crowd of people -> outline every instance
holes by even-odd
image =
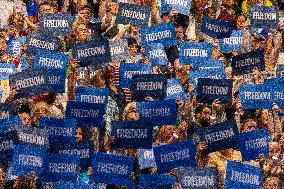
[[[16,97],[19,92],[16,85],[12,85],[8,78],[0,78],[1,84],[0,92],[2,98],[0,106],[7,104],[13,104],[14,109],[13,116],[19,116],[23,126],[30,127],[39,127],[42,118],[66,119],[66,108],[70,101],[77,101],[77,88],[105,88],[109,89],[106,105],[106,110],[102,127],[91,127],[87,129],[77,124],[75,138],[77,143],[87,141],[92,143],[94,153],[103,153],[133,157],[134,165],[129,179],[134,183],[139,183],[140,174],[159,175],[159,166],[155,167],[141,168],[137,148],[114,148],[115,138],[113,130],[113,123],[118,121],[125,122],[129,121],[140,122],[144,119],[138,109],[139,102],[133,97],[131,88],[121,87],[121,65],[130,64],[143,64],[149,66],[153,74],[164,75],[169,79],[175,79],[180,81],[184,93],[175,98],[177,115],[174,125],[153,125],[153,147],[178,143],[190,140],[194,142],[197,151],[195,155],[196,166],[206,168],[211,167],[217,169],[219,181],[217,188],[226,188],[226,166],[228,161],[234,161],[253,166],[261,170],[261,176],[262,185],[258,188],[271,189],[277,189],[284,188],[284,141],[283,122],[281,105],[275,102],[268,109],[244,109],[240,95],[240,87],[245,84],[263,84],[269,79],[276,78],[276,69],[283,61],[282,43],[284,24],[281,19],[282,9],[282,1],[270,0],[199,0],[185,1],[190,9],[189,14],[173,9],[162,12],[163,3],[168,1],[145,0],[9,0],[0,0],[0,67],[4,64],[16,65],[16,73],[28,71],[35,68],[36,60],[34,52],[29,51],[29,36],[35,33],[46,34],[40,23],[42,15],[60,14],[68,14],[74,17],[70,33],[64,36],[55,36],[58,40],[58,52],[68,55],[68,63],[66,69],[65,81],[66,85],[64,93],[55,93],[47,92],[18,99]],[[224,104],[220,99],[215,99],[210,103],[200,102],[197,98],[197,85],[190,79],[191,73],[197,69],[191,62],[181,63],[180,45],[185,42],[192,43],[208,43],[212,45],[212,53],[208,61],[216,60],[222,62],[222,68],[225,74],[225,79],[233,81],[231,97],[231,103]],[[263,129],[267,129],[269,137],[268,154],[261,154],[253,160],[245,161],[240,149],[231,147],[215,151],[207,152],[208,143],[195,136],[207,127],[215,127],[229,120],[235,120],[240,135],[246,133]],[[118,23],[117,19],[122,3],[134,4],[149,8],[150,16],[146,27],[168,23],[172,23],[175,28],[177,44],[163,47],[168,63],[161,65],[152,63],[143,40],[142,27],[135,25]],[[83,67],[78,57],[74,56],[74,45],[88,42],[94,40],[107,40],[111,43],[125,39],[129,51],[128,55],[118,60],[107,62],[102,66],[96,66],[96,60],[87,66]],[[213,37],[203,32],[202,25],[204,17],[214,20],[234,23],[234,30],[242,31],[241,49],[230,50],[225,52],[220,50],[220,45],[222,38]],[[2,163],[1,173],[0,188],[55,188],[51,183],[47,184],[41,181],[41,177],[32,172],[28,175],[17,175],[9,179],[9,164]],[[233,57],[263,49],[264,51],[264,69],[256,67],[248,74],[236,75],[232,63]],[[275,28],[255,28],[251,20],[250,9],[258,4],[264,7],[277,7],[279,16]],[[101,188],[129,188],[129,186],[116,186],[107,182],[98,183],[92,176],[96,171],[91,163],[87,169],[81,168],[78,174],[77,182],[93,184]],[[177,182],[171,187],[177,189],[183,187],[177,166],[163,174],[175,177]],[[151,95],[145,98],[143,102],[160,100]],[[66,183],[69,181],[62,180],[58,183]],[[3,130],[0,138],[5,135]],[[54,152],[50,146],[49,152]],[[5,121],[3,117],[0,124]],[[209,71],[204,68],[203,72]]]

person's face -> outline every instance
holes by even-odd
[[[209,8],[207,11],[207,16],[212,19],[215,19],[216,17],[216,13],[214,9]]]
[[[116,16],[118,13],[119,6],[118,3],[116,3],[112,2],[111,4],[111,8],[110,13],[111,15]]]
[[[55,11],[54,7],[53,7],[49,5],[42,5],[41,7],[40,5],[39,12],[42,13],[51,13],[51,14],[55,13]]]
[[[255,36],[252,40],[252,46],[253,50],[261,49],[265,49],[266,43],[265,39],[259,38],[261,39],[256,39]]]
[[[20,4],[18,4],[14,6],[14,12],[17,13],[24,14],[24,7]]]
[[[184,38],[183,28],[181,27],[177,27],[176,29],[177,39],[180,41],[182,41]]]
[[[139,121],[139,116],[137,112],[133,111],[129,112],[126,119],[129,121]]]
[[[205,107],[202,112],[202,116],[200,117],[208,119],[209,120],[211,114],[211,110],[207,107]]]
[[[278,143],[274,142],[271,144],[270,143],[269,150],[269,156],[272,157],[274,156],[279,158],[281,153],[281,149]]]
[[[106,88],[105,80],[104,79],[100,79],[99,82],[93,84],[94,87],[99,88]]]
[[[90,36],[90,34],[88,28],[87,29],[86,25],[82,24],[80,25],[79,25],[77,29],[78,35],[76,36],[78,41],[85,41],[89,40]]]
[[[165,129],[165,133],[166,137],[169,137],[174,136],[172,135],[176,133],[176,128],[175,127],[171,125],[167,125]]]
[[[242,15],[240,16],[238,16],[236,21],[236,25],[237,29],[242,30],[240,29],[245,29],[246,27],[246,17]]]
[[[87,172],[88,176],[93,176],[93,168],[92,167],[88,167],[88,171]]]
[[[284,136],[283,133],[279,141],[279,144],[282,149],[282,152],[284,152]]]
[[[129,50],[131,55],[134,56],[137,54],[137,44],[133,44],[129,46]]]
[[[90,21],[92,15],[91,10],[90,10],[87,8],[83,9],[79,11],[78,12],[78,16],[82,21],[85,25],[86,24]]]
[[[246,121],[248,122],[244,123],[243,130],[244,134],[246,132],[249,132],[257,129],[257,125],[255,121],[249,120],[251,121]]]
[[[261,117],[261,119],[264,125],[268,125],[269,123],[269,114],[268,110],[262,110]]]
[[[19,114],[19,118],[20,118],[24,126],[31,126],[31,121],[32,121],[31,117],[28,113],[24,112],[24,113]]]
[[[278,189],[279,188],[278,184],[279,186],[278,181],[277,179],[272,179],[268,182],[267,187],[268,185],[269,189]]]
[[[48,115],[48,109],[47,111],[46,107],[39,107],[35,110],[35,115],[36,113],[37,117],[41,118],[39,117],[47,117]]]
[[[234,4],[234,0],[223,0],[223,4],[224,4],[228,6],[232,6]]]
[[[76,128],[76,141],[82,141],[83,139],[83,135],[82,128]]]

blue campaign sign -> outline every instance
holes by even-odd
[[[39,128],[47,132],[48,133],[50,146],[53,149],[59,148],[66,145],[66,143],[70,144],[75,144],[76,128],[76,120],[72,119],[64,119],[46,118],[41,118],[39,124]]]
[[[244,84],[246,85],[241,85],[239,89],[239,93],[240,99],[242,103],[242,108],[245,109],[251,109],[255,110],[260,109],[272,109],[273,97],[269,86],[264,84]]]
[[[268,156],[269,150],[269,136],[268,131],[265,127],[264,129],[260,129],[254,130],[253,131],[240,134],[239,139],[239,147],[242,154],[242,158],[244,162],[245,161],[255,160],[260,156],[258,155],[263,155],[266,157]]]
[[[10,80],[9,78],[11,84],[9,85],[16,87],[17,92],[19,92],[13,97],[16,99],[29,97],[41,94],[41,93],[45,93],[50,91],[50,85],[48,84],[48,80],[47,75],[48,77],[47,71],[44,69],[29,69],[31,70],[26,70],[9,76]]]
[[[12,131],[8,132],[1,133],[0,142],[0,162],[4,164],[9,162],[10,161],[11,161],[13,154],[13,149],[14,145],[18,143],[18,137],[16,132],[15,131]]]
[[[227,163],[226,174],[225,188],[236,189],[241,189],[239,188],[246,189],[261,189],[262,187],[262,170],[254,166],[244,164],[232,161],[228,161]]]
[[[146,174],[141,174],[139,177],[139,184],[146,187],[149,186],[166,186],[164,187],[175,185],[176,183],[176,177],[174,176],[162,175],[154,174],[156,175]]]
[[[44,172],[45,168],[45,164],[47,160],[46,158],[47,156],[47,150],[42,148],[37,147],[33,147],[25,145],[14,145],[14,147],[11,174],[17,176],[25,176],[29,173],[31,172],[35,172],[37,174],[35,175],[40,175]]]
[[[5,78],[3,77],[7,78],[10,76],[8,75],[14,74],[16,73],[16,69],[15,64],[0,63],[0,78],[1,78],[0,80],[2,80],[2,78]]]
[[[273,78],[275,79],[271,79],[272,81],[270,82],[266,82],[270,80],[267,80],[266,80],[264,84],[267,85],[268,89],[270,89],[270,91],[272,95],[273,102],[277,104],[279,107],[280,108],[284,108],[284,93],[283,89],[284,85],[284,78]]]
[[[60,181],[69,182],[76,182],[78,177],[79,169],[80,158],[79,155],[68,155],[64,154],[62,155],[49,153],[48,158],[48,163],[46,164],[46,168],[44,174],[42,174],[42,180],[46,182],[56,182]]]
[[[203,15],[201,26],[201,31],[205,34],[212,37],[220,39],[228,37],[230,37],[231,34],[235,27],[235,22],[227,22],[216,19],[212,19],[208,17],[204,16]]]
[[[132,93],[132,99],[134,99],[138,101],[144,101],[146,97],[151,97],[156,100],[162,100],[166,98],[167,88],[167,77],[166,75],[158,74],[148,74],[146,75],[138,75],[133,77],[132,88],[131,87]]]
[[[55,13],[53,14],[40,14],[40,20],[39,25],[43,30],[45,32],[54,36],[67,36],[70,34],[72,27],[72,26],[74,19],[72,15],[70,14]]]
[[[29,127],[21,125],[19,125],[14,127],[10,129],[13,130],[17,132],[18,142],[20,144],[35,146],[43,148],[48,148],[49,146],[49,142],[48,133],[38,128],[33,127]]]
[[[52,94],[59,93],[65,93],[65,88],[66,81],[65,83],[66,77],[66,70],[58,71],[60,70],[49,70],[47,71],[48,77],[48,83],[50,87],[50,89],[49,93],[54,93]]]
[[[94,40],[86,42],[78,43],[74,44],[72,48],[73,56],[76,59],[80,61],[80,66],[84,67],[92,65],[98,65],[96,64],[102,65],[111,62],[111,54],[110,50],[109,41],[106,39],[101,39],[97,40]]]
[[[218,189],[218,172],[216,168],[202,167],[182,167],[178,169],[178,177],[180,181],[181,185],[183,189],[209,189],[207,188],[214,189]]]
[[[201,60],[206,61],[210,59],[211,59],[212,53],[212,43],[200,42],[182,42],[180,45],[180,54],[179,52],[180,59],[180,63],[183,65],[191,64],[196,62],[203,61]]]
[[[66,71],[66,68],[69,60],[67,54],[56,52],[44,50],[38,49],[36,52],[35,59],[34,68],[45,68],[49,70],[57,70]]]
[[[130,54],[127,40],[118,40],[114,41],[110,41],[109,43],[111,55],[111,60],[114,62],[120,62],[128,58]]]
[[[243,38],[244,31],[242,30],[233,30],[230,37],[221,39],[220,42],[220,52],[225,53],[230,53],[234,51],[242,52],[242,48]]]
[[[196,62],[193,63],[194,69],[195,70],[199,70],[208,71],[218,69],[224,69],[224,63],[222,61],[210,59],[208,60],[200,60]]]
[[[237,125],[235,120],[230,120],[228,121],[216,124],[212,126],[206,127],[199,131],[197,134],[200,140],[206,142],[207,146],[206,151],[208,153],[226,149],[230,148],[237,149],[238,147],[239,134]]]
[[[117,122],[112,122],[112,131],[114,134],[115,140],[112,146],[114,148],[132,148],[136,149],[139,148],[148,149],[152,147],[152,136],[153,126],[149,124],[142,124],[141,122],[127,121],[121,121]]]
[[[284,64],[276,64],[276,77],[279,78],[283,78],[284,76]]]
[[[197,99],[198,101],[203,103],[207,103],[211,104],[214,100],[218,99],[222,104],[231,104],[232,102],[232,94],[233,80],[221,79],[200,78],[199,78],[198,80],[197,93]]]
[[[186,93],[184,91],[183,85],[182,85],[180,80],[178,79],[168,79],[167,84],[167,95],[166,99],[176,99],[176,100],[181,97],[181,98],[186,97]]]
[[[121,186],[127,186],[129,187],[133,185],[130,180],[130,175],[133,169],[134,161],[135,160],[131,157],[125,156],[118,156],[102,153],[95,153],[93,156],[92,166],[93,165],[94,174],[93,178],[95,182],[109,184]]]
[[[41,49],[49,51],[58,51],[59,47],[59,39],[55,38],[57,37],[52,37],[52,36],[41,33],[32,33],[27,36],[27,52],[31,53],[32,54],[36,53],[36,52],[37,49]]]
[[[131,64],[133,63],[127,64],[129,63],[125,63],[120,65],[119,74],[120,74],[119,85],[120,88],[131,88],[132,86],[132,77],[135,75],[143,75],[152,73],[151,68],[149,65],[143,64]]]
[[[18,56],[20,54],[22,46],[26,43],[26,36],[22,36],[15,39],[16,38],[10,38],[7,43],[8,46],[7,49],[8,54],[12,55],[14,58]]]
[[[119,9],[117,19],[117,23],[120,24],[124,24],[126,25],[130,23],[130,24],[142,27],[148,26],[150,15],[150,7],[144,6],[139,6],[134,4],[124,3],[120,3],[119,5]]]
[[[255,28],[271,28],[276,29],[278,28],[279,16],[279,9],[275,6],[270,7],[258,5],[254,5],[256,6],[252,6],[249,11],[249,17],[251,22],[251,26]]]
[[[233,56],[231,66],[232,66],[233,74],[236,75],[240,75],[252,73],[252,71],[256,68],[257,68],[261,71],[263,71],[265,70],[264,57],[264,50],[262,49],[260,50],[258,50],[247,53],[242,54],[235,56]]]
[[[66,110],[65,113],[65,117],[69,119],[76,119],[79,124],[80,122],[80,126],[86,126],[97,127],[101,127],[103,123],[104,119],[103,117],[106,111],[106,104],[95,104],[79,102],[75,102],[69,101],[67,104]]]
[[[23,125],[22,120],[18,117],[20,116],[13,116],[1,122],[0,123],[0,131],[3,132],[7,131],[16,126],[20,126]]]
[[[14,109],[13,104],[7,103],[0,103],[0,123],[11,118],[14,112]]]
[[[149,27],[145,27],[141,29],[142,41],[143,44],[156,43],[161,43],[166,47],[173,46],[178,44],[177,39],[175,28],[173,24],[171,23],[165,23],[167,24],[162,24],[156,25]]]
[[[59,183],[54,185],[54,189],[100,189],[99,187],[93,184],[77,183]]]
[[[93,103],[103,104],[107,104],[109,95],[109,88],[102,88],[84,87],[79,87],[77,88],[76,97],[76,102]]]
[[[161,0],[161,12],[163,13],[167,13],[174,9],[179,13],[185,15],[190,15],[191,1],[192,0]]]
[[[171,144],[163,145],[156,147],[153,148],[157,167],[159,173],[165,173],[169,171],[174,168],[176,168],[182,166],[192,166],[196,164],[195,156],[196,152],[196,148],[192,140],[188,140],[186,141],[173,143]]]
[[[143,169],[152,167],[156,167],[156,165],[155,158],[153,153],[153,149],[138,149],[137,152],[138,150],[138,155],[139,165],[140,169]]]
[[[142,121],[142,123],[151,123],[154,125],[160,126],[165,125],[174,125],[176,124],[177,114],[176,101],[172,99],[167,99],[169,100],[146,101],[142,102],[137,102],[137,106],[136,107],[137,111],[139,114]]]
[[[220,79],[225,79],[226,77],[226,76],[225,72],[224,67],[220,67],[222,68],[217,68],[205,70],[201,70],[191,71],[189,73],[189,78],[191,83],[197,88],[198,80],[199,78],[203,78]]]
[[[82,141],[84,142],[70,143],[67,145],[62,146],[62,148],[57,149],[56,153],[60,154],[65,155],[63,154],[70,155],[79,155],[80,157],[80,166],[82,169],[86,169],[92,165],[92,157],[94,149],[93,141]]]
[[[165,52],[164,45],[161,43],[150,43],[152,44],[147,44],[145,47],[146,54],[151,64],[151,66],[168,65],[168,60],[167,56]]]

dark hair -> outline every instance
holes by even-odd
[[[136,39],[132,38],[129,38],[128,41],[128,46],[131,46],[135,44],[138,44]]]
[[[31,110],[29,106],[29,105],[24,104],[23,106],[22,104],[18,111],[19,114],[24,113],[31,114]]]

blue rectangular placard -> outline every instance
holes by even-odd
[[[222,68],[217,68],[206,70],[202,70],[190,71],[189,74],[189,78],[191,83],[197,88],[198,80],[199,78],[203,78],[220,79],[225,79],[226,77],[226,76],[225,72],[224,67],[220,67]]]
[[[14,74],[16,73],[16,69],[15,64],[0,63],[0,80],[2,80],[3,78],[7,78],[10,76],[8,75]]]
[[[154,125],[160,126],[165,125],[174,125],[176,124],[177,114],[176,101],[172,99],[167,99],[169,100],[148,101],[142,102],[138,102],[136,108],[139,115],[142,121],[142,123],[151,123]]]
[[[168,60],[164,47],[165,46],[161,43],[150,43],[152,44],[147,44],[145,47],[146,54],[151,64],[151,66],[166,65],[168,65]]]
[[[180,59],[180,63],[183,65],[191,64],[197,62],[201,61],[201,60],[205,61],[211,59],[212,53],[212,43],[200,42],[182,42],[180,45],[180,54],[179,52]]]
[[[177,45],[177,38],[175,28],[173,24],[171,23],[165,23],[167,24],[163,24],[155,25],[150,27],[146,27],[141,29],[142,38],[142,42],[145,46],[145,44],[154,43],[161,43],[166,47]]]
[[[275,6],[267,7],[269,6],[258,5],[254,5],[256,6],[252,6],[249,11],[250,22],[252,27],[257,28],[271,28],[276,29],[278,28],[279,16],[279,9]]]
[[[125,63],[120,65],[119,74],[120,74],[119,83],[119,87],[122,88],[131,88],[132,86],[132,77],[135,75],[143,75],[153,73],[151,72],[151,68],[149,65],[143,64],[139,64]]]
[[[244,31],[242,30],[233,30],[230,37],[221,39],[220,42],[220,52],[225,53],[230,53],[234,51],[242,52],[243,37]]]
[[[111,55],[111,60],[114,62],[120,62],[128,58],[130,54],[127,40],[118,40],[114,41],[111,41],[109,42]]]
[[[139,148],[143,148],[147,149],[152,147],[152,136],[153,126],[149,124],[141,124],[141,122],[127,121],[120,121],[118,122],[112,122],[112,133],[114,134],[115,140],[112,146],[114,148],[132,148],[136,149]]]
[[[240,99],[242,103],[242,108],[245,109],[255,109],[253,110],[260,109],[271,109],[272,107],[273,99],[273,95],[268,85],[262,84],[244,84],[246,85],[241,85],[239,89],[239,93]]]
[[[279,78],[283,78],[284,76],[284,64],[276,64],[276,77]]]
[[[134,99],[138,101],[144,101],[146,97],[151,97],[156,100],[162,100],[166,98],[167,88],[167,77],[166,75],[158,74],[148,74],[146,75],[137,75],[133,77],[132,88],[132,99]]]
[[[132,157],[122,156],[118,156],[102,153],[95,153],[93,156],[93,166],[94,174],[93,178],[95,182],[109,184],[121,186],[127,186],[129,187],[133,185],[129,178],[132,171],[133,170],[134,160]]]
[[[233,56],[231,66],[232,66],[233,74],[236,75],[240,75],[252,73],[253,69],[257,68],[261,71],[263,71],[265,70],[264,57],[264,50],[262,49],[260,50],[258,50],[247,53],[242,54],[235,56]]]
[[[57,70],[66,71],[66,68],[69,60],[68,59],[68,55],[63,53],[56,52],[39,49],[36,51],[35,59],[34,68],[45,68],[49,70]]]
[[[205,34],[211,37],[220,39],[230,37],[231,34],[235,27],[235,22],[227,22],[216,19],[212,19],[208,17],[204,16],[203,15],[201,26],[201,31]]]
[[[48,75],[46,70],[44,69],[30,69],[32,70],[27,70],[11,75],[10,76],[10,85],[16,87],[17,92],[19,92],[13,97],[16,99],[29,97],[38,95],[42,93],[48,93],[50,90],[50,86],[48,83]]]
[[[119,9],[117,17],[117,23],[126,25],[130,23],[131,24],[136,26],[143,27],[148,26],[148,24],[150,16],[150,7],[145,6],[141,6],[134,4],[124,3],[120,3],[119,5]]]
[[[48,163],[46,164],[46,168],[44,173],[42,176],[42,180],[46,182],[57,182],[61,181],[68,182],[76,182],[78,177],[79,169],[79,163],[80,163],[79,159],[80,159],[79,155],[67,155],[65,154],[61,155],[53,153],[49,153],[48,158]]]
[[[197,134],[199,137],[200,141],[202,141],[206,142],[207,146],[206,151],[208,153],[226,149],[230,148],[237,149],[238,147],[239,133],[237,125],[235,120],[230,120],[228,121],[216,124],[212,126],[206,127],[199,131]]]
[[[153,149],[138,149],[137,152],[138,150],[138,155],[139,165],[140,169],[143,169],[152,167],[156,167],[156,165],[155,158],[153,153]]]
[[[218,189],[218,172],[216,168],[202,167],[182,167],[178,169],[178,177],[180,181],[181,185],[183,189],[193,189],[191,188],[198,189]]]
[[[254,166],[249,165],[236,162],[232,161],[228,161],[227,163],[226,174],[225,188],[234,189],[241,189],[239,188],[248,189],[261,189],[262,187],[262,170]]]
[[[14,110],[13,104],[9,103],[0,103],[0,123],[9,119],[13,116]]]
[[[173,143],[171,144],[163,145],[156,147],[153,148],[156,162],[159,174],[160,173],[165,173],[169,171],[174,168],[176,168],[182,166],[192,166],[196,164],[195,156],[196,152],[196,148],[192,140],[188,140],[186,141]]]
[[[208,60],[200,60],[196,62],[193,63],[194,70],[199,70],[207,72],[207,71],[219,69],[223,69],[225,65],[224,64],[222,61],[210,59]]]
[[[31,172],[35,172],[39,176],[44,172],[45,168],[45,164],[47,160],[46,158],[47,156],[47,150],[42,148],[37,147],[33,147],[25,145],[15,145],[14,147],[11,174],[17,176],[25,176]]]
[[[18,144],[18,139],[17,132],[15,131],[10,131],[8,132],[1,132],[0,143],[0,160],[3,165],[6,163],[10,162],[12,160],[13,152],[13,148],[15,144]]]
[[[45,14],[40,14],[40,20],[39,25],[43,30],[43,31],[56,37],[57,36],[67,36],[69,35],[71,31],[74,18],[71,14],[63,14],[59,12],[60,13],[55,13],[49,14],[51,13]]]
[[[80,122],[80,126],[88,126],[86,125],[93,127],[101,127],[103,123],[104,118],[103,117],[106,111],[106,104],[95,104],[79,102],[75,102],[69,101],[67,104],[66,110],[65,113],[65,117],[69,119],[76,119],[79,124]]]
[[[78,43],[74,44],[72,48],[73,56],[76,59],[80,61],[80,66],[85,67],[87,66],[99,64],[103,66],[103,64],[111,62],[111,54],[109,45],[109,41],[106,39],[102,39],[98,40],[94,40],[86,42]]]
[[[62,146],[62,148],[57,149],[56,153],[60,154],[65,155],[63,154],[70,155],[79,155],[80,157],[80,166],[82,169],[86,169],[92,165],[92,157],[94,149],[93,141],[81,141],[83,142],[71,143],[70,143],[64,146]]]
[[[102,189],[97,186],[93,184],[77,183],[56,183],[54,186],[53,184],[54,188],[55,189]]]
[[[269,150],[269,136],[268,131],[265,127],[264,129],[259,129],[244,133],[240,134],[239,141],[239,147],[242,154],[242,158],[244,162],[245,161],[255,160],[260,156],[258,155],[263,155],[266,157],[268,156]]]
[[[79,102],[90,103],[107,104],[109,95],[109,89],[107,88],[102,88],[84,87],[79,87],[77,88],[76,97],[76,101]]]
[[[16,126],[20,126],[23,125],[22,120],[18,117],[20,116],[13,116],[8,119],[3,121],[0,121],[0,131],[3,132],[7,131]]]
[[[175,78],[173,79],[168,79],[167,84],[167,95],[166,99],[176,99],[176,101],[179,97],[180,98],[184,99],[187,95],[184,91],[183,85],[182,85],[180,80]]]
[[[65,93],[66,86],[65,88],[66,80],[66,70],[61,70],[63,71],[57,70],[49,70],[47,74],[48,74],[48,83],[50,87],[50,89],[49,93],[55,94],[56,93]]]
[[[174,9],[179,13],[185,15],[190,15],[191,1],[192,0],[161,0],[161,12],[163,13],[167,13]]]
[[[156,175],[148,174],[141,174],[139,177],[139,184],[146,187],[153,186],[166,186],[164,187],[175,185],[176,183],[176,177],[174,176],[162,175],[154,174]]]
[[[39,128],[40,128],[45,131],[48,132],[49,138],[50,147],[53,149],[59,148],[66,145],[66,143],[70,144],[75,144],[76,126],[76,120],[72,119],[64,119],[46,118],[41,118],[39,124]]]
[[[222,104],[231,104],[232,100],[232,94],[233,80],[221,79],[200,78],[199,78],[198,80],[197,95],[197,99],[199,102],[211,104],[214,100],[218,99]]]
[[[49,51],[58,51],[59,47],[59,39],[58,39],[55,37],[41,33],[29,33],[27,37],[27,52],[32,53],[30,54],[35,54],[37,49],[41,49]]]

